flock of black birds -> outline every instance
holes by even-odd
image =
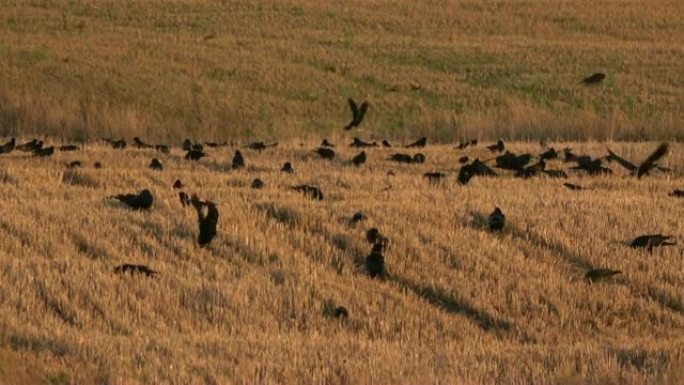
[[[543,175],[552,178],[568,178],[566,170],[546,169],[546,162],[556,159],[575,164],[569,171],[585,172],[589,175],[613,174],[612,170],[606,165],[614,161],[639,179],[655,170],[667,172],[671,171],[657,163],[668,153],[669,146],[665,143],[659,145],[654,152],[638,165],[608,149],[608,155],[596,158],[586,155],[577,155],[569,148],[558,150],[547,147],[545,142],[540,143],[546,150],[539,154],[516,154],[506,149],[506,143],[501,139],[485,148],[498,155],[485,160],[476,159],[472,160],[466,155],[459,158],[460,167],[456,179],[460,185],[466,185],[475,177],[495,177],[499,175],[495,169],[512,171],[515,178],[527,179]],[[179,197],[182,207],[193,206],[197,213],[199,231],[197,241],[199,247],[207,247],[217,234],[219,215],[217,206],[214,202],[201,200],[194,194],[191,198],[185,191],[179,191]],[[371,246],[370,254],[365,259],[365,271],[369,277],[381,279],[387,277],[384,253],[389,245],[389,239],[375,227],[367,231],[366,238]],[[60,151],[77,151],[81,147],[74,145],[44,147],[43,141],[35,139],[18,146],[14,137],[9,142],[0,146],[0,154],[6,154],[16,151],[30,152],[37,157],[51,156],[56,149]],[[154,203],[154,197],[148,188],[134,194],[120,194],[109,197],[135,210],[150,210]],[[674,237],[661,234],[640,235],[631,242],[630,247],[647,249],[650,253],[654,248],[675,245]],[[228,142],[206,142],[202,144],[186,139],[181,146],[186,153],[185,160],[197,161],[209,155],[205,152],[205,147],[216,148],[229,146]],[[350,98],[348,102],[352,112],[352,120],[343,129],[348,130],[360,126],[368,110],[369,104],[366,100],[359,106]],[[133,273],[151,277],[160,274],[144,265],[124,264],[113,268],[116,274]],[[500,207],[496,207],[486,220],[490,232],[502,232],[507,219]],[[419,164],[426,162],[426,156],[421,153],[410,154],[398,152],[389,156],[388,160],[406,164]],[[593,282],[607,279],[621,273],[621,271],[604,268],[587,270],[585,277],[586,281]],[[321,201],[325,199],[320,187],[304,184],[290,187],[310,199]],[[313,151],[323,159],[330,160],[336,157],[335,146],[325,138],[319,147]],[[136,136],[132,141],[135,148],[157,150],[167,155],[171,148],[164,144],[147,144]],[[437,184],[447,177],[447,173],[434,171],[423,174],[430,184]],[[232,159],[231,169],[245,169],[245,159],[240,151],[236,150]],[[381,147],[377,142],[367,142],[355,136],[349,146],[359,148]],[[275,146],[279,143],[251,142],[245,148],[259,152]],[[368,161],[367,151],[363,150],[351,159],[350,164],[359,167]],[[125,149],[128,144],[124,139],[103,138],[113,149]],[[583,80],[586,85],[599,83],[605,78],[605,74],[597,73]],[[478,140],[467,140],[456,145],[456,150],[465,150],[478,145]],[[423,137],[403,147],[408,148],[424,148],[427,144],[427,138]],[[150,161],[149,168],[162,172],[164,168],[159,159],[155,157]],[[364,221],[367,216],[362,212],[356,212],[351,219],[352,224]],[[348,309],[339,307],[331,313],[336,317],[348,317]],[[280,172],[295,173],[291,162],[285,162]],[[266,184],[258,178],[253,180],[251,188],[262,189]],[[574,191],[581,191],[587,188],[564,182],[565,187]],[[668,195],[674,197],[684,197],[684,190],[676,190]],[[66,166],[73,169],[82,166],[80,161],[73,161]],[[185,187],[179,179],[172,184],[174,189],[181,189]],[[388,140],[382,140],[382,147],[393,147]],[[101,168],[102,164],[96,161],[95,168]],[[387,175],[395,175],[390,171]]]

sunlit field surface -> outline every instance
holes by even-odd
[[[102,144],[87,144],[79,151],[39,158],[15,151],[0,158],[0,384],[223,384],[236,383],[373,384],[680,384],[684,379],[684,264],[681,244],[648,252],[627,247],[640,234],[664,233],[681,240],[684,200],[667,194],[684,186],[682,144],[673,144],[660,164],[673,170],[635,178],[615,163],[605,163],[616,173],[599,177],[568,169],[574,164],[551,160],[546,169],[566,169],[569,179],[541,177],[524,180],[497,168],[498,177],[475,177],[466,185],[457,184],[458,158],[465,155],[486,159],[493,156],[482,144],[462,151],[451,145],[429,145],[423,149],[369,148],[367,163],[354,168],[349,161],[359,151],[340,138],[334,160],[324,160],[312,151],[320,141],[288,141],[260,153],[239,147],[246,160],[246,169],[230,170],[235,146],[206,150],[208,156],[195,162],[184,159],[185,152],[175,146],[167,156],[154,150],[114,150]],[[217,237],[205,248],[197,247],[198,218],[192,207],[183,207],[172,185],[177,178],[185,184],[183,191],[217,203],[220,214]],[[604,156],[607,148],[639,164],[658,143],[638,143],[548,143],[558,149],[570,146],[576,154]],[[384,254],[388,273],[386,279],[371,279],[364,271],[364,261],[371,248],[365,232],[374,226],[391,240]],[[155,202],[149,211],[133,211],[108,196],[136,192],[146,188],[154,194]],[[114,267],[124,263],[144,264],[160,273],[154,277],[113,274]],[[590,284],[583,278],[588,268],[616,268],[624,273],[606,281]],[[497,205],[508,219],[502,233],[489,233],[485,219]],[[395,152],[425,153],[426,163],[401,165],[386,159]],[[324,201],[311,200],[289,188],[302,182],[318,186],[324,192]],[[545,150],[536,142],[506,144],[511,151],[538,154]],[[432,170],[448,174],[438,184],[430,184],[422,174]],[[330,315],[335,306],[346,306],[350,317],[341,320]],[[164,164],[163,172],[146,167],[154,156]],[[589,188],[574,192],[562,186],[566,181]],[[361,210],[367,220],[352,225],[351,216]],[[285,161],[292,162],[295,174],[279,172]],[[262,190],[249,187],[255,177],[266,182]],[[67,162],[82,161],[81,168],[66,169]]]

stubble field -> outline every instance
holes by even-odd
[[[684,274],[681,246],[657,249],[652,254],[626,246],[637,235],[658,232],[681,236],[682,200],[666,194],[684,185],[682,147],[675,143],[661,165],[674,169],[673,173],[654,173],[639,180],[612,164],[615,175],[590,177],[570,170],[567,181],[542,177],[524,181],[498,169],[500,177],[476,177],[465,187],[456,183],[457,159],[465,154],[485,159],[492,155],[481,145],[461,152],[450,146],[429,146],[421,150],[427,158],[424,164],[399,165],[386,158],[405,149],[368,148],[368,163],[356,168],[348,160],[359,151],[337,142],[338,157],[328,162],[311,151],[318,143],[296,141],[260,153],[242,148],[248,167],[231,171],[232,148],[215,149],[198,162],[188,161],[176,146],[169,155],[138,149],[114,150],[94,143],[78,151],[41,159],[17,152],[2,155],[0,269],[0,327],[2,346],[0,383],[344,383],[677,384],[683,380]],[[220,214],[218,235],[207,249],[197,247],[197,219],[193,208],[182,207],[172,183],[178,178],[186,185],[185,191],[217,203]],[[389,277],[383,281],[364,275],[363,263],[370,250],[365,231],[375,226],[391,240],[385,255]],[[554,143],[555,147],[570,146],[577,154],[604,155],[608,147],[630,159],[640,160],[653,150],[654,143]],[[157,199],[149,212],[133,211],[106,197],[149,188]],[[143,263],[160,273],[155,278],[113,274],[114,267],[124,263]],[[615,268],[624,272],[609,282],[589,284],[583,278],[588,268]],[[488,232],[484,220],[496,205],[504,211],[508,221],[501,235]],[[299,183],[313,183],[325,193],[324,201],[314,201],[288,188]],[[542,152],[537,143],[518,143],[507,146],[514,152]],[[421,176],[428,171],[443,171],[449,175],[435,186]],[[327,314],[334,305],[348,308],[349,319],[336,319]],[[154,172],[146,166],[155,155],[166,169]],[[350,217],[359,210],[367,214],[367,220],[352,226]],[[592,190],[569,191],[562,182],[577,183]],[[279,172],[285,160],[293,163],[295,174]],[[68,171],[64,164],[80,159],[84,167]],[[249,186],[256,176],[266,183],[260,191]],[[568,164],[553,160],[547,168],[569,168]]]

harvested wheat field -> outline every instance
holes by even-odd
[[[640,234],[664,233],[680,240],[684,199],[667,195],[684,187],[684,147],[673,143],[658,166],[639,179],[613,161],[600,160],[615,173],[591,176],[578,169],[567,151],[548,161],[545,170],[566,170],[567,179],[542,174],[528,179],[513,176],[515,172],[494,168],[497,176],[474,176],[464,185],[457,181],[462,156],[485,159],[497,156],[480,143],[459,151],[452,145],[429,145],[423,148],[366,147],[367,162],[355,167],[350,160],[361,151],[340,139],[330,161],[313,152],[319,142],[289,142],[261,151],[227,146],[203,149],[207,155],[198,161],[185,160],[186,152],[174,146],[168,155],[153,149],[115,149],[103,144],[84,145],[80,150],[40,157],[16,150],[1,156],[0,320],[0,383],[196,384],[257,383],[362,384],[377,383],[534,384],[678,384],[684,381],[684,269],[681,245],[639,250],[628,246]],[[656,148],[658,143],[551,143],[556,149],[570,147],[575,156],[605,157],[608,149],[638,164]],[[216,237],[205,247],[198,247],[198,213],[178,199],[179,190],[215,203],[220,214]],[[371,279],[364,264],[371,250],[366,231],[376,227],[389,242],[384,252],[385,274]],[[149,189],[155,200],[149,210],[133,210],[110,196]],[[535,143],[506,143],[511,152],[537,155],[548,150]],[[501,232],[489,232],[486,219],[497,205],[506,216]],[[588,269],[613,268],[623,273],[592,283],[584,277]],[[389,159],[394,153],[425,154],[424,163],[399,163]],[[290,188],[304,183],[320,188],[324,199],[313,199]],[[145,265],[157,274],[114,271],[121,264]],[[235,148],[244,155],[245,168],[232,169]],[[432,183],[424,173],[441,171],[446,176]],[[160,172],[147,167],[154,156],[164,167]],[[292,162],[293,174],[280,171],[284,162]],[[250,186],[256,177],[265,182],[261,190]],[[335,315],[337,306],[346,307],[348,317]],[[354,213],[364,212],[366,219],[352,223]],[[586,190],[569,190],[562,183],[584,186]],[[181,190],[171,187],[178,178],[184,186]],[[65,167],[78,159],[81,167]]]

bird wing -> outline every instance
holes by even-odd
[[[359,114],[359,109],[355,101],[351,98],[349,98],[348,101],[349,105],[353,115],[353,120],[354,122],[357,118]]]
[[[364,116],[368,108],[369,104],[367,101],[364,101],[360,107],[360,108],[357,113],[359,114],[356,117],[357,123],[360,123]]]
[[[632,163],[621,157],[616,154],[609,149],[607,150],[610,155],[606,158],[609,160],[613,160],[617,161],[620,165],[629,171],[632,172],[637,171],[638,167]]]
[[[667,143],[661,143],[658,147],[645,161],[640,164],[638,168],[637,173],[638,179],[649,171],[654,166],[655,162],[662,158],[667,154],[669,147]]]

